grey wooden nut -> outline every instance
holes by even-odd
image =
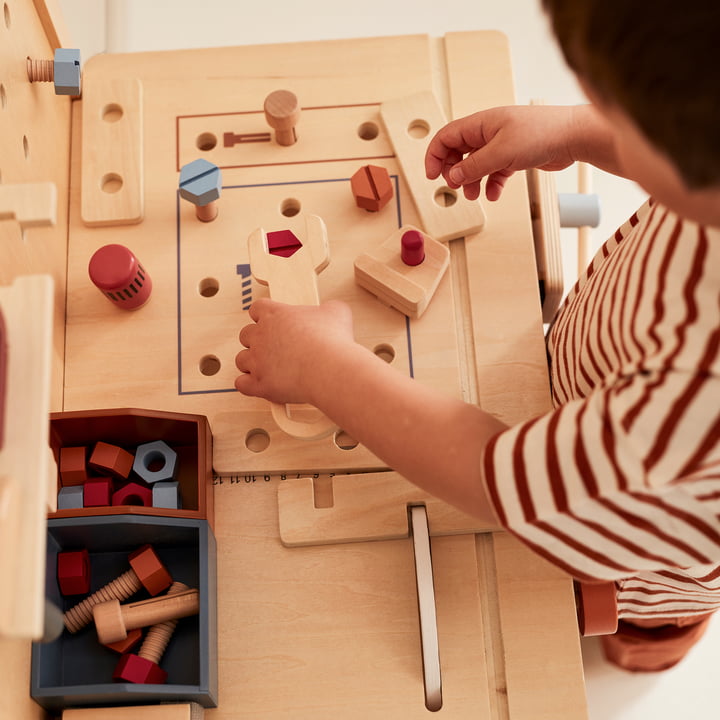
[[[162,440],[142,444],[137,447],[133,464],[133,471],[148,484],[174,480],[177,473],[177,453]],[[158,465],[157,469],[150,469],[154,465]]]
[[[79,49],[59,48],[55,51],[54,60],[54,79],[55,93],[59,95],[64,95],[79,96],[81,93],[81,62]]]

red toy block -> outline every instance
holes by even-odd
[[[112,506],[125,505],[136,505],[148,507],[152,507],[152,491],[149,487],[136,483],[132,482],[127,484],[115,492],[112,496]]]
[[[112,303],[118,307],[127,310],[133,310],[139,308],[149,300],[152,289],[152,282],[150,277],[134,255],[127,247],[117,244],[109,244],[98,249],[93,255],[89,263],[88,272],[91,280]]]
[[[87,469],[86,465],[87,447],[62,447],[59,451],[59,470],[61,486],[71,486],[82,485],[87,479]]]
[[[367,165],[360,168],[351,178],[351,187],[357,206],[370,212],[376,212],[382,209],[392,198],[394,193],[392,183],[387,170],[383,167],[371,165]]]
[[[138,655],[130,654],[125,654],[120,659],[113,673],[113,680],[120,682],[127,682],[147,684],[162,684],[166,682],[167,678],[167,673],[155,663]]]
[[[91,478],[85,483],[84,490],[83,501],[84,507],[98,507],[109,506],[112,504],[113,486],[112,479],[107,476],[102,478]]]
[[[96,444],[89,461],[89,466],[93,469],[102,473],[108,472],[123,479],[127,479],[132,469],[134,458],[132,454],[117,446],[100,441]]]
[[[57,556],[57,577],[60,591],[64,596],[84,594],[90,592],[90,562],[87,548],[80,551],[67,551],[59,552]]]
[[[172,582],[172,577],[160,560],[151,545],[147,544],[130,553],[128,557],[129,563],[142,584],[151,595],[156,595],[169,587]]]
[[[136,628],[129,631],[125,639],[112,643],[106,643],[104,646],[122,655],[128,653],[138,645],[142,638],[142,629]]]

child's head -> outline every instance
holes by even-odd
[[[629,116],[646,138],[671,161],[688,189],[720,187],[720,83],[716,80],[720,64],[720,2],[716,0],[690,0],[684,3],[677,0],[542,0],[566,60],[582,81],[605,104],[617,107]]]

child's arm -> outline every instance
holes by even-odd
[[[422,488],[488,523],[497,523],[487,499],[481,465],[481,456],[487,440],[506,426],[476,407],[434,391],[403,375],[353,340],[351,310],[337,300],[314,307],[285,305],[268,300],[260,300],[253,304],[250,314],[255,323],[247,326],[240,333],[240,341],[247,349],[237,354],[236,365],[244,373],[235,380],[236,389],[247,395],[258,396],[277,402],[307,402],[317,407],[357,441],[363,444],[392,468]]]
[[[480,196],[480,180],[487,178],[485,192],[488,200],[495,201],[499,198],[507,178],[517,171],[534,168],[552,171],[564,169],[576,161],[587,162],[611,173],[624,175],[616,154],[611,128],[597,110],[591,105],[573,106],[515,106],[492,108],[449,123],[436,134],[428,146],[425,163],[427,176],[432,179],[442,174],[449,186],[456,189],[462,186],[467,199],[474,200]]]

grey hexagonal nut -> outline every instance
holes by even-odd
[[[174,480],[177,472],[177,453],[162,440],[158,440],[137,446],[133,467],[133,471],[148,484],[164,481]]]
[[[182,197],[196,205],[203,206],[219,198],[222,181],[220,169],[214,164],[204,159],[200,158],[185,165],[181,169],[179,181],[179,192]]]
[[[81,94],[81,70],[80,49],[59,48],[55,50],[54,59],[54,79],[55,93],[59,95],[66,95],[77,96]]]

